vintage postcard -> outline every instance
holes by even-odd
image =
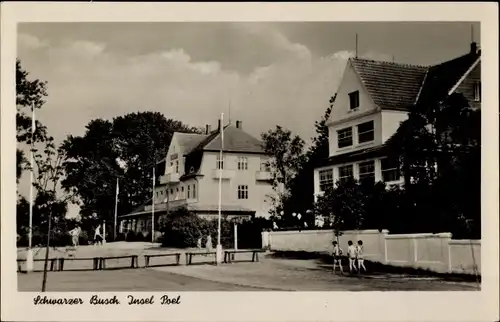
[[[2,320],[11,321],[407,321],[489,321],[498,319],[498,12],[496,4],[475,3],[257,3],[121,4],[91,2],[87,3],[2,3],[1,12],[2,272]]]

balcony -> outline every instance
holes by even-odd
[[[219,169],[216,169],[212,170],[212,178],[217,180],[221,177],[223,181],[224,180],[229,180],[235,177],[236,172],[235,170],[231,170],[223,169],[222,172],[222,176],[221,176],[221,172]]]
[[[179,182],[180,174],[178,173],[168,173],[168,174],[161,176],[160,177],[160,184],[177,183]]]
[[[256,180],[259,181],[269,181],[273,179],[270,171],[256,171]]]

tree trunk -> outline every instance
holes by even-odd
[[[42,288],[41,292],[45,292],[46,291],[47,273],[48,262],[50,246],[49,248],[50,241],[51,227],[51,219],[52,215],[50,211],[49,213],[48,220],[47,243],[46,246],[46,251],[44,263],[43,279],[42,284]]]

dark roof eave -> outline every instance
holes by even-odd
[[[379,146],[365,149],[357,151],[350,152],[343,154],[331,157],[319,163],[314,167],[317,168],[331,165],[335,165],[360,161],[367,159],[386,155],[388,152],[388,145],[381,145]]]

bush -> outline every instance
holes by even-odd
[[[132,242],[136,240],[136,236],[134,231],[128,231],[126,235],[126,239],[124,239],[128,242]]]
[[[203,219],[194,214],[189,212],[184,207],[172,213],[168,218],[162,230],[163,236],[161,239],[162,245],[166,247],[177,247],[181,248],[192,247],[196,247],[198,239],[202,236],[202,242],[205,246],[207,236],[210,235],[212,238],[212,244],[214,248],[217,243],[217,234],[218,222],[215,220],[209,220]],[[222,220],[221,225],[221,243],[223,247],[228,248],[233,247],[233,233],[232,224],[226,220]]]
[[[86,231],[82,231],[79,237],[79,244],[82,245],[88,245],[90,240],[87,232]]]
[[[116,241],[125,241],[126,239],[126,235],[123,233],[118,233],[116,237]]]
[[[135,237],[134,241],[144,241],[144,236],[142,232],[138,232]]]
[[[150,242],[152,238],[151,235],[152,234],[148,232],[144,234],[143,239],[142,241],[146,242]]]

